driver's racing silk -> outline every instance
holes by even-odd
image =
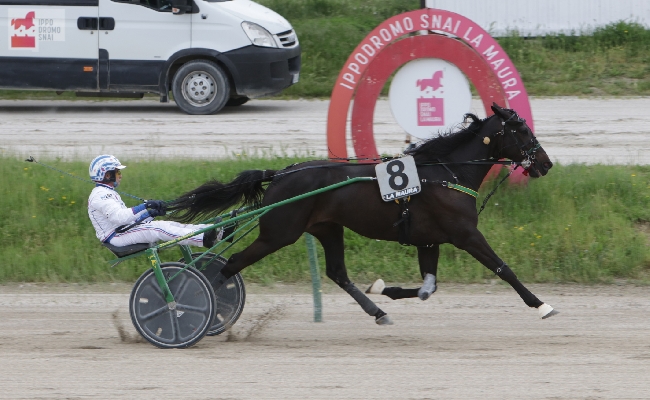
[[[99,240],[103,242],[107,241],[115,232],[118,227],[136,222],[148,217],[148,213],[144,205],[138,206],[131,208],[127,208],[120,196],[114,189],[107,185],[101,184],[97,184],[90,194],[88,201],[88,215],[96,231],[96,235]]]

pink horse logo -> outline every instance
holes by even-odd
[[[35,11],[31,11],[26,14],[25,18],[18,18],[12,19],[10,25],[14,27],[14,33],[11,37],[11,41],[10,48],[27,48],[36,49],[36,38],[35,33],[27,32],[29,30],[35,27],[34,21],[35,17]],[[17,34],[21,27],[24,27],[23,36],[19,36]]]
[[[25,30],[28,30],[35,26],[34,21],[33,21],[35,17],[35,11],[30,11],[32,12],[28,12],[25,18],[19,18],[13,19],[11,20],[11,24],[14,28],[15,30],[19,30],[21,26],[25,28]]]
[[[442,87],[441,80],[443,76],[443,72],[444,71],[440,70],[433,73],[432,78],[422,79],[418,79],[416,85],[422,91],[424,91],[428,88],[430,88],[434,91]]]

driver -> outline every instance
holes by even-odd
[[[115,189],[120,184],[122,177],[121,170],[125,168],[116,157],[109,155],[99,155],[91,162],[89,168],[90,177],[96,184],[88,199],[88,215],[96,231],[97,238],[101,241],[119,247],[140,243],[155,243],[159,241],[169,241],[212,225],[198,225],[182,224],[170,221],[154,221],[154,217],[166,215],[165,201],[152,200],[128,209]],[[178,242],[182,245],[201,246],[210,248],[223,237],[224,229],[214,229]]]

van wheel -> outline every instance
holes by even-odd
[[[228,100],[226,104],[226,106],[240,106],[248,102],[249,98],[245,96],[241,97],[233,97]]]
[[[172,91],[176,104],[185,112],[192,115],[204,115],[216,113],[224,107],[229,98],[230,88],[228,80],[222,69],[214,63],[209,61],[199,60],[189,62],[180,67],[174,76],[172,84]]]

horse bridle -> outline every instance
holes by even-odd
[[[527,173],[535,161],[537,152],[541,147],[534,134],[532,134],[532,138],[529,143],[525,143],[521,142],[516,134],[517,129],[512,126],[521,126],[527,121],[519,116],[514,110],[506,110],[512,112],[512,115],[506,120],[502,122],[502,130],[496,133],[499,135],[505,135],[506,131],[512,136],[515,141],[515,145],[519,148],[521,155],[526,158],[521,163],[521,165]],[[510,146],[506,146],[501,149],[508,147]],[[527,149],[525,148],[531,146]]]

